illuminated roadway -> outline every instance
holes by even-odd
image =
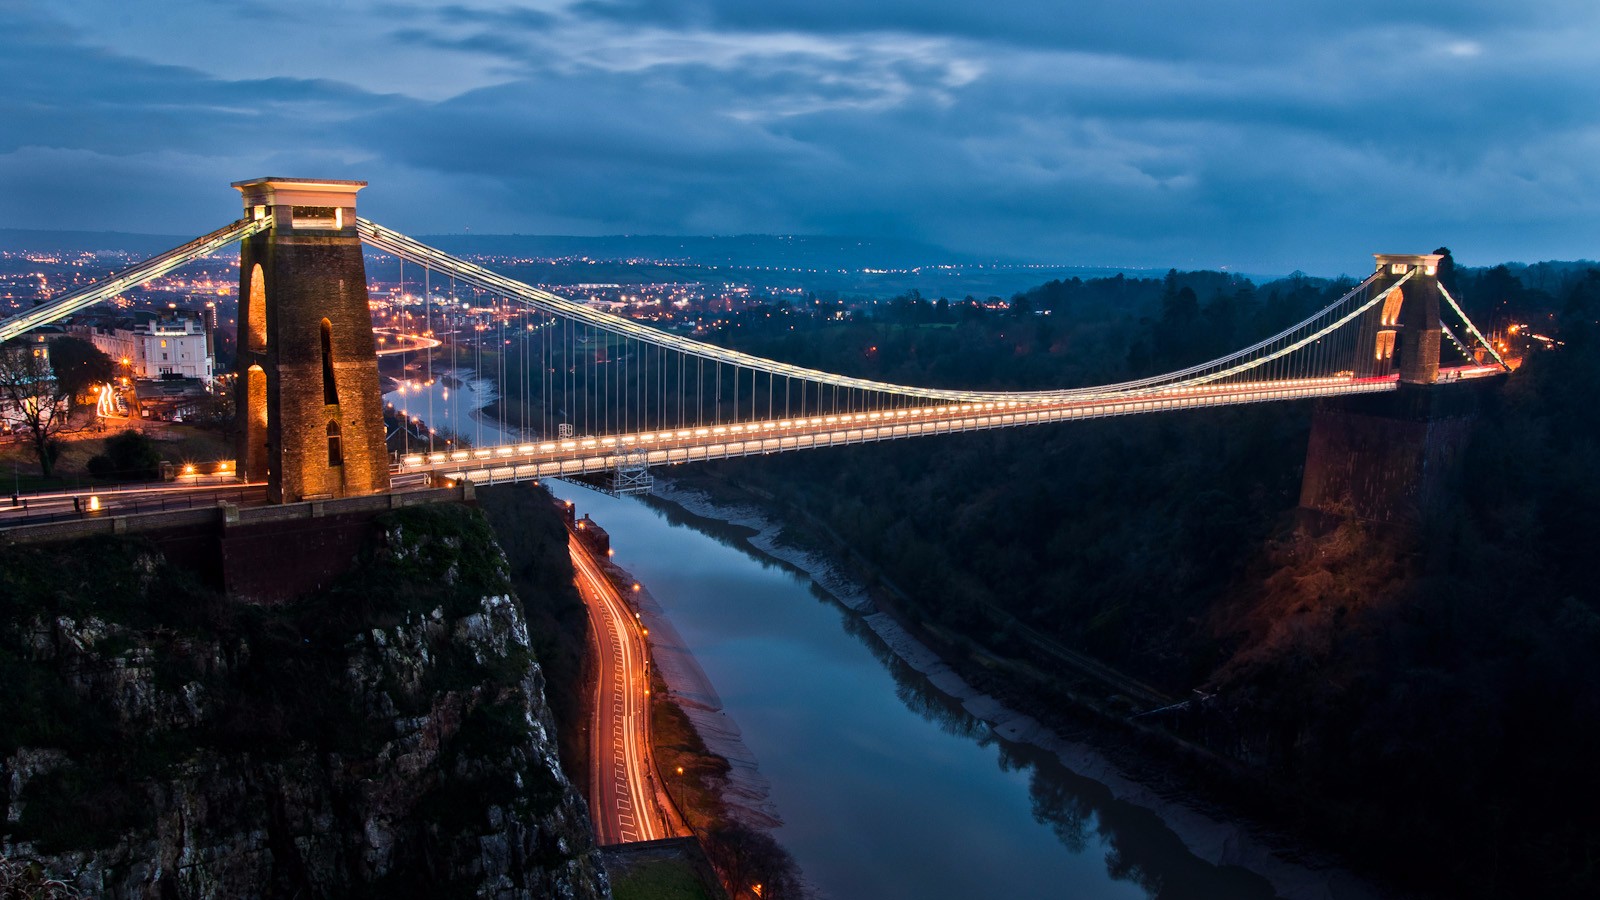
[[[109,515],[121,515],[213,507],[222,502],[230,502],[244,506],[265,504],[267,497],[265,482],[245,483],[223,476],[205,476],[201,479],[186,476],[169,483],[87,486],[71,490],[24,494],[14,507],[8,499],[0,504],[0,527],[76,518],[94,510]],[[99,502],[98,511],[89,507],[91,496]]]
[[[652,766],[648,730],[649,711],[647,653],[635,616],[580,541],[569,532],[569,548],[579,591],[589,612],[597,674],[590,735],[590,807],[600,845],[653,840],[674,835],[661,818],[649,770]]]
[[[170,482],[86,485],[71,489],[21,494],[15,506],[8,497],[0,497],[0,528],[86,518],[93,515],[117,516],[211,508],[223,503],[232,503],[243,507],[267,505],[267,482],[239,482],[226,474],[196,476],[184,475]],[[397,493],[428,488],[423,474],[396,473],[392,477],[391,492]],[[91,500],[99,502],[98,509],[91,505]]]

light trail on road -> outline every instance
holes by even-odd
[[[380,339],[380,344],[375,354],[380,357],[433,349],[442,345],[443,341],[428,335],[406,333],[394,328],[378,327],[373,329],[374,335]],[[388,338],[394,339],[397,345],[393,347],[384,347],[382,341]]]
[[[596,653],[596,689],[591,720],[590,759],[590,805],[598,839],[602,845],[653,840],[674,835],[662,819],[649,770],[651,763],[648,727],[649,710],[647,653],[640,628],[631,611],[585,547],[569,531],[569,548],[575,572],[575,582],[589,612]]]

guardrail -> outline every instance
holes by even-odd
[[[255,507],[243,507],[223,501],[209,507],[118,515],[112,510],[82,513],[78,519],[18,526],[0,530],[0,542],[16,544],[46,543],[105,535],[140,534],[201,525],[215,525],[222,529],[276,522],[314,519],[328,516],[393,509],[438,502],[461,502],[474,500],[474,486],[469,480],[448,487]]]

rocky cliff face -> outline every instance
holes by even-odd
[[[370,554],[347,580],[323,595],[282,607],[252,607],[213,595],[140,543],[117,541],[0,551],[0,794],[0,854],[31,860],[90,895],[112,898],[387,897],[598,898],[609,894],[585,810],[558,766],[541,673],[519,602],[509,591],[503,557],[476,511],[441,505],[395,512],[377,522]]]

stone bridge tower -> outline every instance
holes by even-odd
[[[1392,375],[1398,372],[1400,382],[1406,384],[1434,384],[1437,380],[1441,339],[1438,265],[1443,256],[1435,254],[1417,255],[1374,254],[1378,276],[1372,288],[1374,295],[1397,283],[1409,273],[1411,277],[1387,297],[1384,303],[1364,320],[1361,332],[1358,374],[1368,376]]]
[[[246,217],[273,216],[273,227],[241,243],[237,379],[239,442],[237,457],[240,475],[252,481],[265,480],[273,503],[377,493],[390,487],[382,403],[361,243],[356,232],[355,195],[367,182],[262,177],[232,184],[241,191]]]
[[[1459,456],[1468,438],[1475,409],[1476,391],[1471,385],[1439,384],[1441,329],[1438,265],[1443,256],[1375,254],[1378,278],[1372,290],[1379,293],[1411,272],[1411,277],[1362,320],[1355,374],[1359,377],[1398,377],[1397,389],[1391,393],[1357,395],[1318,401],[1309,440],[1299,506],[1320,515],[1413,526],[1432,513],[1453,488]]]

